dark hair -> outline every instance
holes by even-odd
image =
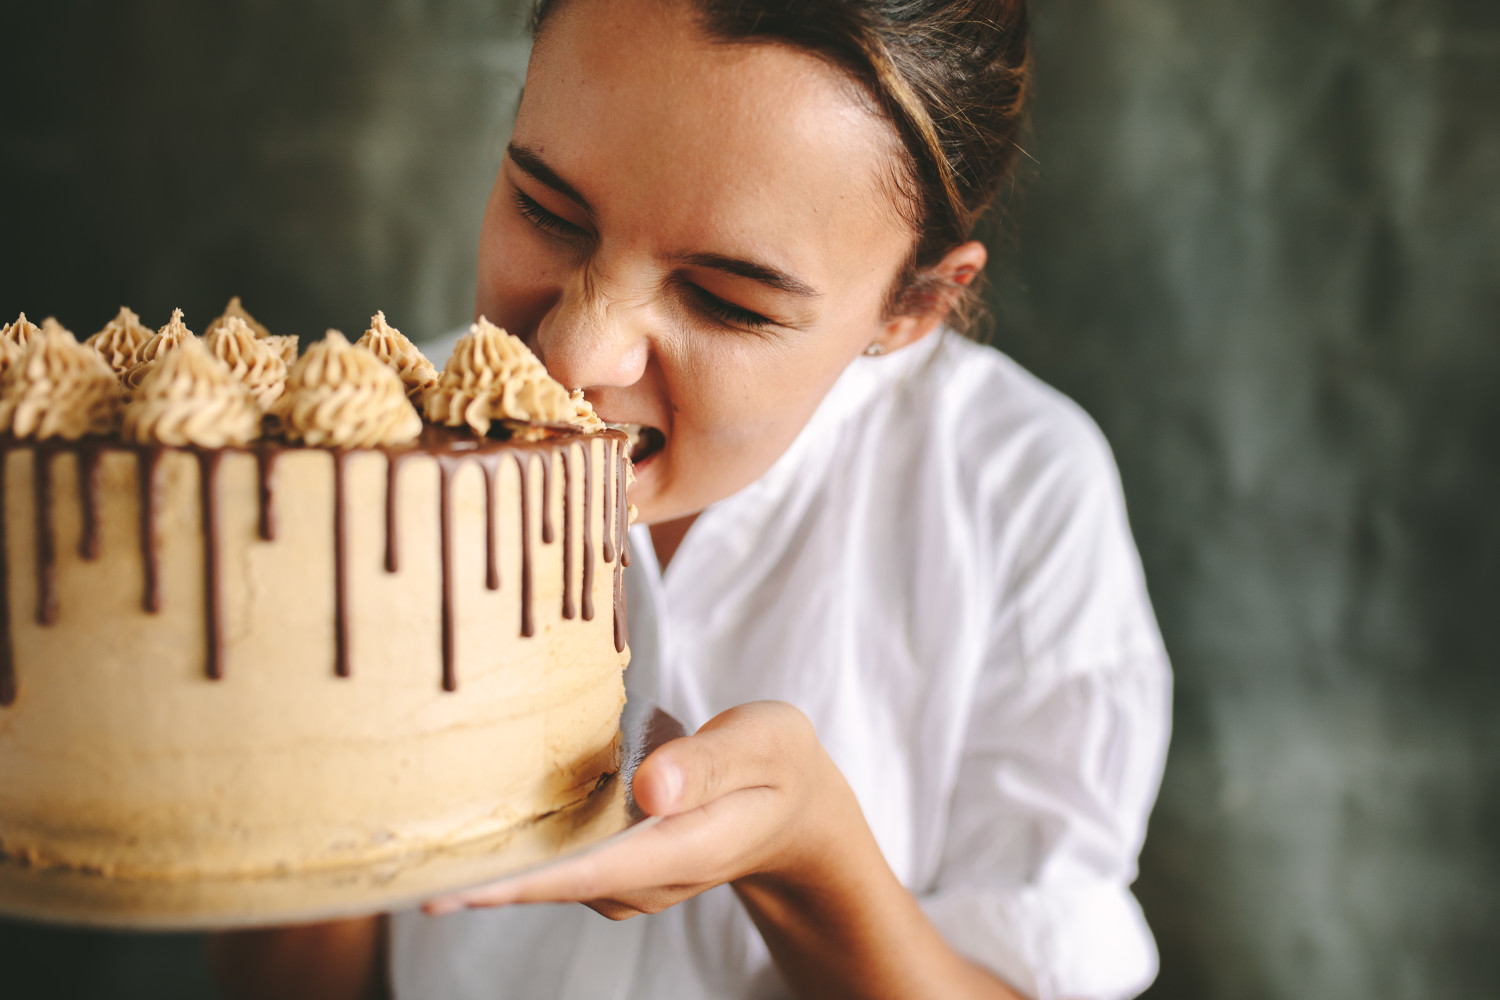
[[[691,0],[709,37],[730,42],[780,42],[817,54],[846,69],[865,89],[899,134],[905,157],[895,178],[904,214],[918,238],[892,289],[888,309],[893,314],[924,311],[936,296],[952,292],[930,272],[947,252],[971,238],[976,224],[1014,170],[1020,147],[1016,144],[1028,102],[1031,64],[1026,0]],[[537,0],[531,25],[535,33],[563,0]]]

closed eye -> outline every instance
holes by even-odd
[[[538,202],[517,188],[514,193],[514,200],[520,214],[534,225],[537,229],[563,237],[574,239],[588,236],[587,231],[547,210]]]
[[[691,283],[685,283],[683,287],[691,301],[692,307],[701,314],[725,325],[757,331],[778,325],[776,322],[762,315],[727,302]]]

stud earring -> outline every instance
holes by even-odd
[[[864,355],[872,357],[880,356],[884,354],[884,348],[882,344],[877,341],[869,344],[864,350]]]

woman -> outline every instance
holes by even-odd
[[[390,980],[398,997],[1124,997],[1144,988],[1156,971],[1152,940],[1128,889],[1164,754],[1170,682],[1107,449],[1085,416],[999,355],[942,333],[987,260],[971,229],[1011,167],[1029,73],[1025,14],[1020,0],[902,2],[681,0],[554,0],[540,4],[523,102],[484,220],[476,310],[529,340],[561,383],[583,388],[604,420],[637,425],[638,576],[632,582],[632,691],[659,701],[698,733],[656,751],[636,772],[637,799],[663,822],[603,852],[391,918],[386,936],[377,919],[223,937],[213,947],[221,980],[239,995],[376,996]],[[601,921],[569,901],[630,922]]]

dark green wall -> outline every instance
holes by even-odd
[[[1500,679],[1490,628],[1500,606],[1500,174],[1500,5],[1491,0],[1057,2],[1036,4],[1040,73],[1037,123],[1025,146],[1036,159],[1001,231],[994,289],[995,342],[1085,404],[1115,444],[1158,611],[1178,672],[1176,736],[1138,887],[1161,942],[1164,965],[1155,1000],[1474,998],[1500,995]],[[468,317],[478,216],[525,63],[517,3],[120,0],[5,7],[0,26],[9,56],[0,93],[0,316],[54,312],[85,334],[127,301],[155,324],[180,303],[197,329],[236,291],[277,331],[314,335],[330,324],[354,333],[377,306],[417,336],[448,329]],[[208,997],[193,939],[67,933],[0,924],[0,997]]]

